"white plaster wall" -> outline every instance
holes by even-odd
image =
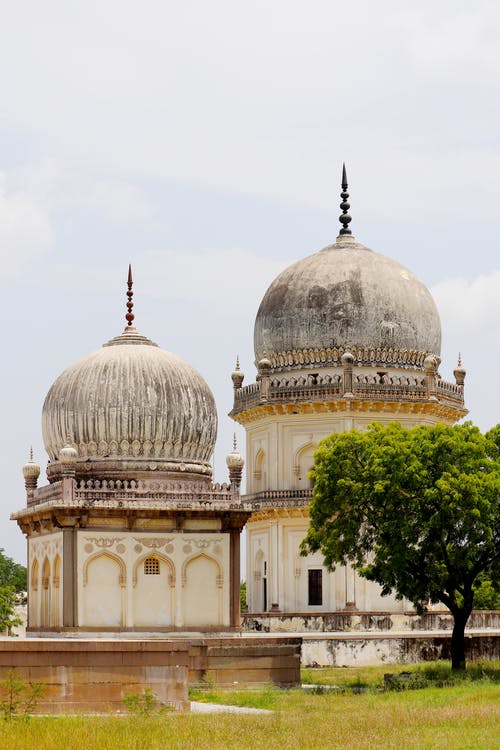
[[[229,534],[220,532],[213,533],[193,531],[177,533],[164,533],[140,531],[102,531],[83,529],[78,531],[77,543],[78,621],[81,627],[107,627],[148,628],[171,627],[190,629],[204,626],[230,626]],[[144,560],[148,557],[159,559],[160,575],[144,575]]]
[[[28,610],[29,626],[34,627],[58,627],[62,621],[63,551],[63,535],[61,531],[28,538]],[[43,566],[46,559],[50,570],[48,588],[44,592],[43,579]],[[38,563],[38,572],[36,584],[32,579],[33,567],[35,559]],[[54,576],[57,567],[56,562],[59,557],[60,563],[58,580]],[[42,623],[42,615],[46,621]]]
[[[284,511],[280,516],[263,520],[250,520],[247,524],[247,600],[249,611],[262,611],[262,572],[257,565],[257,551],[261,549],[267,562],[268,580],[268,610],[274,602],[284,612],[338,611],[353,603],[358,610],[401,612],[408,606],[392,597],[381,597],[379,585],[360,578],[349,568],[339,567],[332,573],[327,572],[320,554],[303,558],[299,554],[299,544],[307,533],[308,517],[288,517]],[[369,412],[336,412],[272,414],[246,425],[247,494],[267,490],[292,490],[309,487],[307,473],[313,464],[313,454],[320,441],[332,434],[353,429],[364,429],[372,422],[388,423],[397,421],[407,428],[422,424],[436,424],[440,419],[430,415],[382,411],[374,402]],[[323,568],[323,605],[314,607],[308,605],[308,572],[309,567]],[[260,477],[256,476],[255,469],[258,456],[263,453],[264,459]],[[363,374],[374,374],[378,370],[364,367]],[[400,371],[388,370],[389,375],[401,375]]]

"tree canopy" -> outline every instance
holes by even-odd
[[[25,591],[27,588],[27,572],[24,566],[16,562],[5,554],[3,548],[0,548],[0,587],[10,586],[17,592]]]
[[[3,549],[0,547],[0,632],[20,624],[21,620],[15,615],[16,594],[27,590],[27,571],[25,567],[17,563],[5,554]]]
[[[471,423],[455,426],[422,426],[406,429],[396,422],[385,426],[373,424],[366,430],[335,434],[323,441],[315,455],[315,466],[312,472],[314,496],[310,510],[310,528],[301,548],[304,554],[321,549],[327,566],[332,569],[338,564],[351,564],[363,576],[380,584],[384,595],[394,591],[397,598],[408,598],[420,612],[427,603],[442,602],[453,614],[452,667],[465,667],[464,628],[473,606],[474,592],[485,578],[497,585],[500,568],[500,425],[484,435]]]

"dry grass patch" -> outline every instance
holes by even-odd
[[[4,750],[86,750],[177,750],[193,747],[203,750],[276,750],[284,747],[305,750],[333,750],[347,748],[359,750],[432,748],[438,750],[491,750],[499,747],[500,712],[500,685],[486,680],[475,683],[466,681],[458,686],[392,693],[369,692],[359,695],[330,693],[308,694],[298,690],[282,691],[275,689],[261,691],[262,695],[272,696],[274,713],[270,715],[244,715],[224,714],[204,715],[172,714],[144,717],[96,717],[32,718],[27,722],[15,720],[0,724],[0,747]]]

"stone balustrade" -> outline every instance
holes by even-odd
[[[257,382],[234,390],[234,403],[232,414],[236,414],[264,403],[277,404],[291,402],[318,402],[343,399],[347,394],[350,399],[377,401],[425,401],[436,394],[437,398],[456,408],[463,409],[464,403],[464,390],[462,385],[458,385],[435,378],[435,390],[432,390],[428,377],[412,374],[394,375],[353,373],[350,387],[346,387],[345,377],[340,374],[324,374],[313,373],[297,377],[269,378],[264,390],[262,377]]]
[[[64,479],[34,490],[33,495],[29,500],[29,508],[42,506],[47,507],[69,507],[82,508],[86,507],[152,509],[229,509],[242,507],[238,488],[226,483],[183,482],[157,479],[126,479],[122,480],[104,479],[76,479],[66,476]]]

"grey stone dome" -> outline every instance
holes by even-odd
[[[177,356],[160,348],[130,326],[124,333],[69,367],[59,376],[47,394],[42,411],[42,428],[45,447],[51,461],[59,461],[62,450],[68,443],[76,448],[79,461],[97,461],[116,465],[123,461],[136,468],[210,473],[209,461],[214,450],[217,428],[217,416],[214,398],[207,384],[194,368]]]
[[[427,353],[440,355],[441,333],[439,314],[430,292],[414,274],[397,262],[365,247],[350,236],[342,236],[332,245],[291,265],[276,278],[266,292],[257,313],[254,332],[255,362],[265,357],[269,359],[273,370],[326,365],[339,365],[343,351],[353,352],[355,363],[385,367],[389,365],[421,369]]]

